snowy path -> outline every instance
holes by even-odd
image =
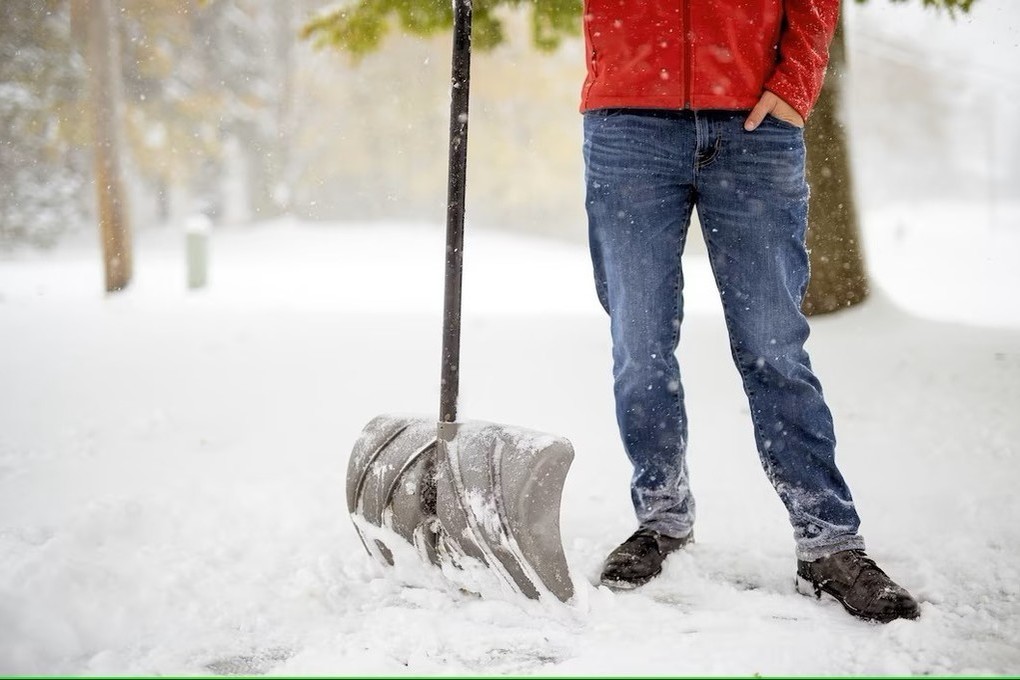
[[[185,294],[177,240],[153,234],[140,243],[137,286],[113,300],[100,299],[93,248],[67,248],[49,257],[20,256],[0,264],[0,673],[254,673],[831,674],[1015,672],[1020,668],[1020,417],[1020,329],[971,327],[911,318],[878,296],[862,308],[816,322],[810,350],[837,418],[841,465],[855,492],[871,553],[924,602],[921,621],[867,625],[794,593],[791,532],[754,453],[746,409],[704,262],[689,263],[689,315],[680,352],[690,406],[692,479],[699,502],[698,545],[668,561],[663,577],[639,592],[619,595],[585,586],[572,606],[476,598],[454,592],[422,570],[402,570],[403,582],[370,564],[347,518],[343,495],[346,456],[362,425],[379,412],[429,412],[436,402],[440,233],[435,229],[334,229],[280,225],[216,235],[211,290]],[[594,579],[604,554],[634,528],[626,490],[628,472],[613,425],[605,322],[591,298],[584,248],[481,233],[470,242],[461,411],[468,417],[502,421],[563,434],[573,441],[578,454],[564,494],[562,523],[569,563],[580,581]]]

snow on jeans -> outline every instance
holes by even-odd
[[[803,130],[770,116],[753,132],[743,131],[745,112],[624,110],[589,110],[583,119],[590,246],[598,296],[611,318],[617,419],[626,451],[633,465],[632,498],[640,524],[675,537],[691,532],[696,512],[686,465],[687,420],[676,352],[683,315],[683,277],[681,259],[693,206],[697,207],[716,282],[721,296],[733,356],[749,401],[759,456],[768,477],[788,510],[800,559],[810,560],[844,549],[863,548],[858,517],[848,488],[835,463],[832,418],[804,347],[810,329],[800,309],[809,274],[805,241],[808,189],[804,174]]]

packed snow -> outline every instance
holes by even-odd
[[[836,417],[840,464],[857,500],[870,553],[923,603],[920,621],[872,625],[795,592],[793,542],[784,511],[759,466],[739,377],[731,365],[718,300],[704,256],[692,252],[686,262],[688,311],[680,351],[691,420],[690,467],[700,509],[696,544],[669,558],[662,576],[637,592],[617,593],[594,586],[604,555],[635,528],[628,495],[629,470],[614,427],[607,320],[596,304],[585,247],[484,231],[468,225],[461,409],[463,417],[509,423],[569,438],[577,451],[562,499],[562,536],[578,592],[571,603],[466,593],[413,559],[386,570],[369,558],[346,511],[345,477],[349,452],[362,427],[381,412],[432,414],[438,407],[443,231],[435,225],[311,225],[287,221],[211,231],[209,287],[187,291],[184,229],[147,230],[138,236],[136,281],[124,294],[102,296],[98,248],[87,239],[45,254],[25,252],[4,256],[0,270],[0,674],[832,674],[1011,673],[1020,668],[1020,417],[1019,212],[1006,212],[1013,229],[984,227],[967,206],[917,206],[865,216],[867,246],[877,291],[865,305],[814,321],[809,349]],[[967,239],[954,236],[967,214]]]

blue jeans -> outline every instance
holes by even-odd
[[[743,131],[746,112],[599,110],[584,114],[584,146],[590,243],[597,293],[611,320],[617,420],[626,451],[633,465],[632,498],[640,525],[677,538],[691,532],[696,514],[686,463],[687,424],[682,383],[676,354],[683,316],[683,275],[681,260],[692,210],[696,205],[721,298],[733,356],[748,397],[759,456],[765,472],[789,512],[799,559],[812,560],[841,550],[864,548],[852,496],[834,461],[833,421],[804,347],[810,328],[800,309],[810,270],[805,244],[808,202],[802,129],[769,116],[754,133]]]

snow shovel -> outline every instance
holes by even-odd
[[[573,596],[573,588],[562,547],[559,523],[561,491],[573,457],[573,447],[567,439],[517,427],[476,421],[457,422],[464,222],[471,45],[472,0],[454,0],[454,22],[443,340],[439,420],[396,415],[379,415],[366,426],[354,447],[347,472],[347,501],[356,529],[370,555],[392,566],[411,544],[419,559],[441,566],[462,569],[477,563],[494,573],[507,589],[537,600],[549,594],[565,602]]]

